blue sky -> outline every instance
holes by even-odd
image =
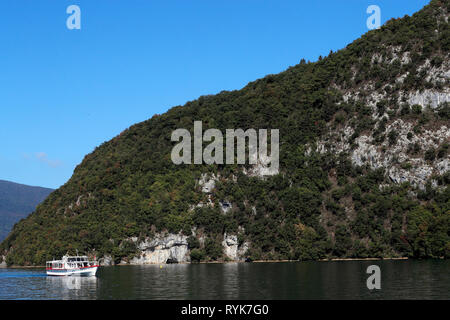
[[[271,73],[278,73],[299,62],[301,58],[314,61],[321,55],[341,49],[367,31],[367,7],[372,4],[380,6],[382,22],[416,12],[429,2],[424,0],[333,0],[310,1],[256,0],[181,0],[177,1],[135,0],[89,0],[83,1],[47,0],[33,1],[0,1],[0,179],[27,184],[56,188],[65,183],[86,154],[103,142],[109,140],[134,123],[146,120],[156,113],[163,113],[173,106],[181,105],[202,95],[241,88],[251,81]],[[69,30],[66,26],[66,7],[76,3],[81,9],[81,30]]]

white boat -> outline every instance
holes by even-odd
[[[89,261],[88,256],[63,256],[61,260],[46,261],[46,271],[47,275],[52,276],[68,276],[72,275],[81,276],[95,276],[96,273],[99,266],[97,261]]]

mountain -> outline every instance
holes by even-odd
[[[6,238],[15,223],[26,217],[35,210],[37,205],[43,201],[53,190],[51,189],[39,187],[34,187],[7,181],[0,180],[0,241]]]
[[[78,250],[101,258],[103,264],[124,263],[156,263],[190,261],[281,259],[300,260],[336,258],[395,257],[430,258],[450,256],[450,189],[449,156],[450,120],[449,63],[450,30],[448,23],[450,1],[433,0],[415,15],[391,20],[379,29],[370,31],[343,49],[311,63],[304,61],[276,75],[270,75],[250,83],[240,90],[205,96],[134,125],[86,156],[67,183],[50,195],[30,216],[18,223],[0,248],[8,264],[25,265],[43,264],[45,260]],[[171,160],[171,151],[176,143],[171,141],[172,132],[181,127],[193,132],[194,121],[202,121],[203,129],[216,128],[223,133],[229,128],[279,129],[279,173],[268,172],[262,163],[239,165],[176,165]]]

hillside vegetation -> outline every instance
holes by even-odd
[[[221,243],[225,234],[236,234],[239,244],[248,243],[245,257],[253,259],[283,259],[302,260],[341,257],[396,257],[433,258],[450,256],[450,207],[448,134],[450,126],[449,87],[449,61],[450,31],[448,23],[449,1],[434,1],[411,17],[391,20],[378,30],[370,31],[343,49],[313,63],[302,61],[284,72],[251,82],[243,89],[200,98],[134,125],[86,156],[67,183],[53,193],[26,219],[21,221],[0,247],[8,264],[31,265],[77,250],[100,256],[111,255],[116,262],[128,261],[138,253],[137,243],[162,231],[189,236],[192,261],[226,260]],[[192,131],[195,120],[203,121],[203,129],[217,128],[224,132],[228,128],[280,129],[280,174],[262,177],[250,174],[252,167],[239,165],[174,165],[170,159],[172,130],[183,127]],[[206,175],[215,179],[214,189],[204,193],[199,182]],[[229,204],[230,210],[223,211],[224,202]]]

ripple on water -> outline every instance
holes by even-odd
[[[83,278],[77,277],[47,277],[44,269],[0,269],[0,299],[236,299],[240,300],[249,299],[449,299],[450,281],[448,275],[450,260],[437,260],[417,261],[363,261],[267,263],[188,264],[157,266],[152,265],[140,266],[121,266],[100,268],[96,277]],[[366,286],[367,275],[366,270],[370,264],[379,265],[381,270],[381,290],[369,291]]]

